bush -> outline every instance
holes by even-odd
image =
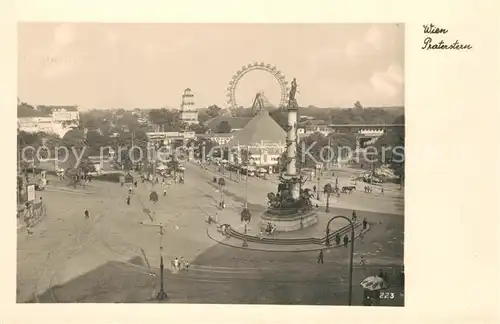
[[[98,175],[92,178],[95,180],[105,181],[119,183],[120,181],[120,177],[123,175],[120,173],[106,173],[108,174],[104,174]]]

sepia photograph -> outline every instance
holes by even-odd
[[[292,24],[234,23],[96,23],[18,22],[17,161],[17,303],[138,303],[405,306],[405,23],[296,23]]]

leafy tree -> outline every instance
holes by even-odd
[[[285,130],[287,129],[288,122],[288,118],[286,110],[280,109],[275,109],[270,112],[270,117]]]
[[[217,132],[220,133],[230,133],[232,130],[231,126],[229,125],[228,121],[222,121],[217,127]]]
[[[188,128],[190,131],[194,131],[197,134],[205,134],[209,129],[205,125],[201,124],[193,124],[188,127]]]
[[[163,129],[163,131],[179,131],[181,126],[179,122],[178,113],[177,111],[168,110],[164,108],[160,109],[154,109],[149,112],[149,118],[153,124],[160,125]]]
[[[78,166],[78,171],[79,171],[85,175],[90,174],[88,173],[94,172],[96,171],[95,166],[87,157],[86,159],[82,159],[82,160]]]
[[[247,108],[240,107],[236,108],[230,108],[232,116],[237,117],[252,117],[256,114],[255,113],[251,108]]]
[[[210,105],[206,110],[206,114],[210,117],[208,118],[213,118],[219,116],[221,113],[222,109],[216,105]]]
[[[89,155],[99,155],[101,147],[104,147],[110,144],[110,140],[108,136],[105,136],[101,135],[99,131],[95,130],[89,130],[86,135],[86,141],[88,145]]]
[[[63,136],[62,140],[62,144],[68,148],[70,148],[74,147],[78,149],[82,149],[87,143],[86,142],[86,137],[84,132],[80,130],[70,130]]]
[[[376,141],[374,145],[379,155],[379,161],[384,164],[389,164],[397,176],[399,176],[401,188],[403,187],[405,175],[404,173],[405,169],[405,127],[397,127],[387,131]],[[394,119],[393,124],[404,125],[405,121],[404,115],[401,115]]]
[[[182,172],[181,165],[179,161],[174,157],[172,157],[167,163],[167,167],[169,171],[169,172],[173,174],[174,182],[178,181],[177,180],[177,173]]]
[[[120,159],[118,162],[118,163],[124,171],[129,171],[133,168],[133,164],[131,159],[129,155],[129,152],[130,151],[121,149],[123,150],[118,149],[118,152],[120,152]]]
[[[205,124],[204,123],[212,118],[208,113],[206,108],[204,109],[202,109],[198,110],[198,120],[201,124]]]
[[[363,107],[360,102],[361,101],[356,101],[354,104],[354,109],[362,110],[363,108]]]

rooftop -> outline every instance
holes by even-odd
[[[237,132],[233,138],[228,144],[229,147],[233,147],[240,146],[257,144],[262,142],[269,143],[285,143],[286,139],[286,133],[270,116],[268,111],[263,111],[256,116],[241,130]]]
[[[45,111],[49,110],[52,111],[57,110],[76,111],[78,111],[78,109],[76,105],[72,105],[68,106],[64,105],[64,106],[43,105],[38,105],[36,109],[42,111],[47,110]]]
[[[356,127],[361,128],[365,127],[368,128],[376,128],[395,127],[403,127],[406,125],[402,124],[330,124],[327,126],[334,128],[354,128]]]
[[[228,122],[229,126],[233,129],[241,129],[245,127],[252,119],[252,117],[240,117],[222,116],[218,116],[209,120],[204,123],[210,130],[216,130],[220,123],[224,121]]]
[[[236,134],[232,133],[210,133],[208,134],[196,134],[197,137],[207,137],[205,138],[214,137],[232,137]]]

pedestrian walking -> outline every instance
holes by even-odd
[[[366,230],[367,228],[367,222],[366,218],[364,218],[362,224],[363,222],[363,230]]]
[[[138,185],[138,183],[136,179],[134,182],[134,186],[137,187]]]
[[[166,189],[163,189],[163,196],[166,196],[167,192]]]
[[[314,184],[313,188],[313,192],[316,193],[317,188]]]
[[[340,245],[341,239],[339,234],[337,233],[335,237],[336,245]]]
[[[185,265],[185,262],[183,256],[181,256],[180,263],[180,270],[183,270]]]
[[[89,211],[87,210],[84,211],[85,219],[89,219]]]
[[[174,270],[177,271],[179,270],[179,259],[176,257],[174,260]]]
[[[346,234],[343,239],[344,247],[347,248],[348,246],[349,239],[347,235],[348,234]]]
[[[319,253],[317,262],[322,264],[324,263],[324,258],[323,249],[321,249]]]
[[[353,210],[352,215],[352,221],[355,222],[356,222],[357,218],[356,212],[357,211]]]
[[[130,205],[130,199],[131,199],[129,195],[126,199],[127,206],[128,205]]]
[[[185,270],[188,271],[189,269],[189,261],[186,260],[185,265]]]

